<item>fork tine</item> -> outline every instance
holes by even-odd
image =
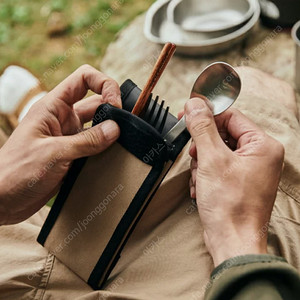
[[[151,109],[148,115],[145,118],[145,122],[146,120],[149,124],[154,114],[154,112],[156,108],[158,102],[159,96],[156,96],[151,108]]]
[[[152,94],[151,94],[147,101],[146,105],[143,110],[142,115],[141,113],[140,117],[154,128],[160,133],[162,133],[167,119],[169,110],[169,106],[168,106],[164,109],[165,100],[162,100],[161,104],[158,103],[159,99],[159,96],[155,96],[155,100],[152,100]]]
[[[161,116],[161,112],[165,102],[163,99],[160,105],[158,105],[158,110],[156,114],[156,116],[153,123],[152,122],[152,126],[156,128],[157,123]]]
[[[164,126],[165,125],[169,110],[169,106],[167,106],[165,110],[165,112],[162,120],[160,125],[158,129],[159,132],[162,133]]]

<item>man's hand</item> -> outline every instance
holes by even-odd
[[[185,108],[186,121],[187,127],[193,139],[190,150],[192,175],[190,183],[191,198],[196,198],[198,209],[204,230],[205,243],[214,260],[214,264],[218,265],[225,260],[237,255],[267,253],[267,230],[279,182],[283,164],[284,148],[280,143],[266,134],[237,110],[231,109],[214,118],[211,111],[206,102],[198,98],[193,98],[186,103]]]
[[[121,100],[119,87],[116,82],[90,66],[84,65],[77,70],[33,106],[6,143],[0,150],[0,224],[10,224],[22,221],[29,217],[41,208],[50,198],[56,194],[67,171],[72,161],[77,158],[96,154],[104,150],[119,137],[119,126],[114,122],[109,120],[87,130],[83,130],[83,124],[91,120],[97,107],[102,103],[108,102],[117,107],[121,107]],[[97,94],[81,101],[89,89]]]

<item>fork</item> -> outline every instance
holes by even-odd
[[[140,115],[141,118],[148,123],[153,127],[160,133],[162,133],[165,126],[168,115],[169,109],[169,105],[165,108],[163,108],[165,102],[163,99],[160,105],[158,102],[160,96],[156,96],[154,101],[153,99],[152,101],[152,92],[148,98],[143,110]]]

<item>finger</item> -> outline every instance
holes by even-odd
[[[191,159],[190,166],[191,173],[191,177],[190,180],[192,185],[196,185],[197,173],[198,164],[196,160],[195,159]]]
[[[213,114],[214,109],[214,105],[213,104],[208,98],[203,95],[193,92],[192,91],[190,99],[191,98],[199,98],[203,100],[209,108]]]
[[[184,110],[178,113],[178,120],[179,120],[183,117],[184,113]]]
[[[193,199],[197,198],[196,197],[196,190],[194,186],[193,185],[190,189],[190,197]]]
[[[215,118],[216,123],[219,130],[224,131],[226,130],[233,139],[238,142],[238,147],[241,147],[251,141],[251,139],[257,136],[261,136],[263,133],[261,129],[253,122],[250,120],[243,114],[239,111],[235,109],[230,109],[225,112],[219,115]]]
[[[224,144],[218,132],[214,119],[212,112],[205,102],[198,98],[191,98],[185,105],[186,124],[189,131],[196,145],[197,151],[197,157],[203,157],[210,153],[225,149],[227,148]]]
[[[118,124],[111,120],[107,120],[97,125],[79,133],[71,136],[55,137],[57,141],[63,149],[61,150],[63,154],[63,158],[68,161],[71,161],[78,158],[97,154],[103,151],[119,138],[120,130]]]
[[[194,185],[196,185],[197,175],[197,169],[192,169],[191,174],[192,181]]]
[[[193,158],[192,157],[190,164],[190,168],[191,170],[196,169],[197,169],[198,165],[197,160]]]
[[[194,187],[194,184],[192,180],[192,178],[190,178],[189,181],[189,187],[190,189],[193,185]]]
[[[117,107],[121,107],[121,102],[120,89],[117,82],[107,76],[94,68],[88,65],[84,65],[79,68],[62,82],[55,88],[50,92],[57,98],[65,102],[69,105],[72,105],[76,102],[82,99],[86,94],[89,89],[98,94],[102,94],[104,101],[108,102]]]
[[[194,141],[192,139],[189,151],[189,154],[192,158],[197,159],[197,151],[196,146]]]
[[[192,199],[196,199],[196,189],[195,185],[191,184],[190,185],[190,196]]]
[[[92,120],[97,109],[99,105],[103,104],[104,102],[103,97],[100,95],[95,94],[85,99],[81,100],[74,105],[74,110],[81,122],[81,124],[83,124]]]

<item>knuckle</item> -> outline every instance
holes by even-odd
[[[190,126],[189,125],[191,131],[195,137],[201,136],[206,133],[207,129],[210,128],[211,124],[212,124],[211,119],[210,117],[204,117],[206,118],[197,119],[193,121],[191,121]]]
[[[53,107],[52,102],[49,102],[45,101],[44,96],[43,98],[39,100],[33,104],[32,105],[28,111],[26,115],[29,117],[34,117],[36,120],[37,116],[39,117],[43,117],[46,115],[47,111],[53,113],[55,113],[56,109],[55,111]]]
[[[112,78],[107,76],[108,75],[103,75],[105,76],[104,81],[108,88],[112,89],[116,90],[114,89],[119,89],[119,86],[117,82]]]
[[[90,147],[96,150],[98,149],[101,144],[102,141],[104,140],[102,131],[100,130],[99,129],[99,133],[94,132],[96,131],[89,130],[87,130],[83,132],[83,135],[85,140],[89,146]]]
[[[105,94],[105,99],[108,101],[114,100],[115,98],[115,93],[113,93],[110,89],[106,91]]]
[[[77,68],[78,72],[83,73],[90,71],[94,69],[91,65],[87,64],[85,64],[81,65],[78,69]]]

